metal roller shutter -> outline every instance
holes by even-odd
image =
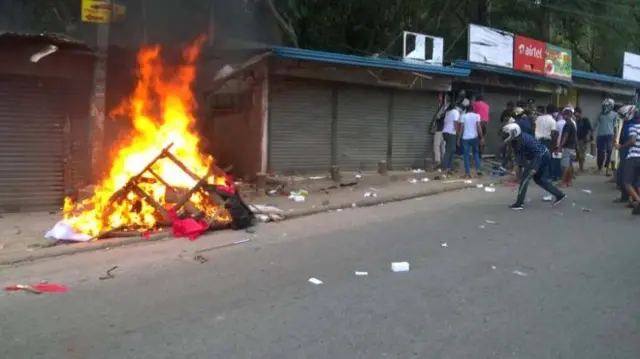
[[[602,103],[604,99],[604,95],[601,93],[592,91],[578,90],[578,105],[582,110],[584,116],[590,119],[592,125],[594,125],[597,118],[601,111]]]
[[[487,127],[486,150],[486,154],[497,154],[502,143],[499,133],[501,125],[501,119],[500,117],[506,106],[507,102],[511,101],[515,103],[517,101],[518,97],[516,92],[506,92],[506,90],[501,91],[497,89],[487,88],[483,94],[485,101],[490,105],[490,119]]]
[[[399,169],[413,167],[423,168],[424,164],[424,159],[433,157],[432,135],[429,132],[429,127],[438,106],[437,93],[431,92],[411,92],[399,91],[394,93],[393,101],[392,122],[392,159],[391,163],[394,169]]]
[[[522,100],[526,101],[530,99],[534,99],[536,102],[536,106],[545,106],[545,108],[548,104],[553,102],[552,97],[550,93],[537,92],[529,91],[521,91],[520,94],[520,100]]]
[[[322,172],[328,172],[331,166],[331,115],[332,91],[329,85],[319,82],[308,82],[279,78],[275,78],[270,87],[269,144],[269,168],[283,174]]]
[[[47,210],[59,208],[62,204],[64,192],[63,166],[64,158],[64,143],[63,127],[65,119],[65,102],[62,96],[65,92],[58,80],[23,76],[9,76],[1,75],[0,80],[0,211]]]
[[[389,102],[390,91],[360,87],[348,87],[339,89],[338,102],[337,145],[337,157],[339,166],[343,169],[351,170],[376,168],[378,161],[387,159]]]

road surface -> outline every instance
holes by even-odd
[[[513,199],[512,189],[499,188],[494,194],[475,189],[387,205],[323,214],[256,228],[256,233],[223,232],[192,242],[177,240],[108,250],[48,260],[0,271],[1,284],[47,281],[70,286],[70,293],[56,294],[0,293],[0,358],[182,359],[315,358],[321,359],[382,358],[580,358],[640,358],[640,243],[638,221],[619,205],[610,203],[615,192],[599,178],[579,178],[569,200],[554,210],[541,201],[542,194],[537,188],[530,192],[531,203],[523,213],[506,209]],[[194,251],[251,237],[248,243],[201,253],[208,261],[201,264],[193,260]],[[407,273],[391,273],[390,262],[409,261],[412,269]],[[105,270],[117,264],[113,279],[99,281]],[[310,276],[325,282],[319,286],[308,282]],[[367,276],[355,276],[354,271],[367,271]]]

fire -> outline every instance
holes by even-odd
[[[131,96],[120,105],[116,114],[128,116],[133,124],[131,133],[114,148],[113,162],[107,176],[96,187],[92,196],[76,204],[68,197],[64,205],[64,219],[75,229],[85,234],[96,235],[106,230],[125,227],[129,228],[148,229],[158,225],[157,210],[147,203],[136,198],[134,193],[129,193],[125,201],[112,204],[111,197],[128,182],[130,178],[139,174],[169,144],[173,144],[170,151],[198,176],[205,176],[213,159],[199,152],[199,139],[194,130],[195,120],[192,111],[197,107],[191,88],[196,72],[196,61],[204,39],[200,38],[183,52],[185,63],[176,68],[166,66],[160,56],[160,47],[154,47],[141,50],[138,55],[138,83]],[[168,159],[162,159],[151,169],[173,187],[190,188],[197,182]],[[140,188],[150,195],[155,201],[166,207],[165,194],[167,188],[158,181],[140,184]],[[189,200],[200,209],[210,214],[227,211],[216,211],[202,194],[197,193]],[[213,177],[208,181],[224,186],[227,178]],[[138,201],[137,208],[132,209],[133,202]]]

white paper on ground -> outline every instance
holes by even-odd
[[[391,265],[391,270],[394,272],[407,272],[410,270],[410,266],[409,262],[393,262]]]
[[[319,285],[324,283],[320,280],[314,277],[310,277],[308,281],[313,284],[315,285]]]
[[[92,237],[88,235],[80,233],[76,231],[69,225],[64,221],[60,221],[56,223],[52,229],[46,233],[44,237],[47,239],[68,241],[85,242],[89,241]]]
[[[358,276],[367,276],[368,274],[368,272],[360,271],[355,271],[355,275]]]
[[[270,205],[252,204],[254,205],[249,205],[250,210],[254,212],[257,212],[265,214],[274,213],[280,213],[284,212],[283,210],[277,207]]]
[[[484,188],[485,192],[494,192],[496,191],[494,187],[486,187]]]
[[[543,201],[547,202],[551,202],[553,200],[553,196],[551,195],[547,195],[543,197]]]

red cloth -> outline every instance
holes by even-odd
[[[186,237],[192,241],[200,236],[209,229],[209,224],[203,221],[198,221],[191,218],[182,219],[178,218],[174,210],[170,208],[169,214],[172,224],[172,232],[174,236],[178,238],[182,237]]]
[[[35,285],[28,285],[28,287],[33,289],[39,292],[55,292],[59,293],[68,292],[69,288],[61,285],[53,284],[37,284]],[[24,286],[16,285],[5,287],[5,290],[10,291],[14,291],[25,290]]]

